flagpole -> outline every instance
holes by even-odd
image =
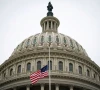
[[[51,79],[50,68],[50,45],[49,47],[49,90],[51,90]]]

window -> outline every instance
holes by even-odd
[[[90,76],[90,72],[87,68],[87,76],[91,77]]]
[[[59,39],[57,35],[56,38],[57,45],[59,45]]]
[[[50,61],[50,70],[52,70],[52,61]],[[48,70],[49,68],[49,60],[48,62]]]
[[[69,71],[73,72],[73,64],[71,63],[69,63]]]
[[[78,66],[79,74],[82,74],[82,67],[80,66]]]
[[[31,63],[27,63],[27,71],[30,71],[31,69]]]
[[[14,75],[13,74],[13,69],[10,69],[10,76]]]
[[[63,62],[61,61],[59,61],[59,70],[63,71]]]
[[[63,40],[64,38],[64,44],[66,44],[66,38],[64,36]]]
[[[19,65],[18,68],[17,73],[21,73],[21,65]]]
[[[41,61],[38,61],[37,64],[37,70],[41,69]]]

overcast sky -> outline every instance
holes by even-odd
[[[51,0],[52,6],[53,4],[54,9],[53,10],[54,16],[58,18],[60,21],[60,25],[58,29],[60,33],[62,33],[71,37],[81,44],[88,54],[91,59],[100,66],[100,0]],[[34,35],[41,32],[42,30],[40,24],[40,20],[47,15],[47,7],[48,3],[50,0],[0,0],[0,64],[1,64],[6,60],[9,58],[13,51],[17,46],[20,43],[26,38],[32,35]]]

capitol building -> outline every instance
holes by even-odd
[[[49,47],[50,49],[50,61],[51,81],[51,90],[100,90],[100,67],[91,60],[83,47],[76,41],[72,38],[64,34],[61,33],[60,34],[58,28],[59,30],[60,21],[55,17],[54,16],[52,11],[53,7],[51,3],[49,1],[47,8],[48,9],[47,16],[43,18],[40,22],[41,28],[42,28],[42,32],[35,35],[29,37],[24,40],[16,47],[11,55],[4,63],[0,65],[0,90],[49,90],[49,77],[44,77],[46,78],[41,79],[36,83],[33,86],[30,80],[30,74],[40,69],[44,66],[48,64],[49,60]]]

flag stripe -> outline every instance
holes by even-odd
[[[30,79],[32,83],[33,84],[37,82],[38,80],[43,78],[47,76],[48,76],[47,65],[42,68],[42,69],[35,72],[30,75]]]

